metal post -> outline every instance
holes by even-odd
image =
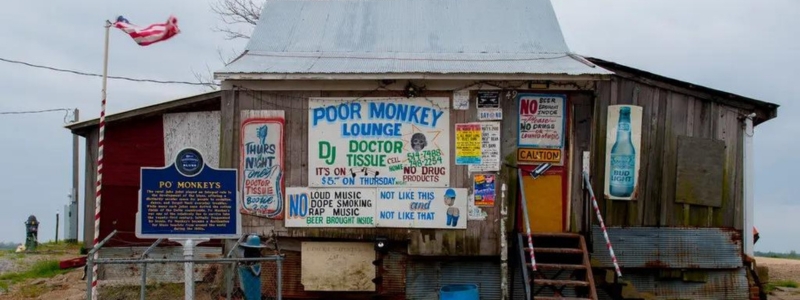
[[[200,238],[196,238],[194,239],[191,238],[187,239],[174,240],[179,243],[183,246],[184,262],[184,272],[185,294],[185,300],[194,300],[194,272],[193,268],[195,259],[194,258],[194,249],[197,244],[208,241],[208,239]],[[142,262],[146,262],[148,260],[141,260]]]
[[[146,289],[147,267],[149,265],[145,262],[144,262],[142,264],[142,279],[140,293],[140,299],[143,300],[145,299]],[[155,247],[163,241],[163,238],[160,238],[156,241],[142,253],[141,258],[144,261],[147,256]]]
[[[277,292],[277,300],[281,300],[282,298],[282,262],[283,258],[281,255],[277,261],[276,260],[277,266],[277,289],[276,294]]]
[[[509,299],[508,266],[508,244],[506,232],[507,211],[506,198],[506,193],[507,187],[504,182],[501,187],[501,195],[500,212],[501,216],[500,225],[501,240],[500,238],[501,247],[501,299],[505,300]]]
[[[535,272],[537,269],[536,265],[533,245],[532,240],[532,236],[530,226],[530,222],[528,214],[525,192],[524,191],[524,185],[522,184],[523,176],[524,176],[523,172],[520,168],[518,171],[518,175],[520,183],[520,191],[522,194],[521,208],[522,206],[524,220],[526,227],[527,240],[528,246],[530,250],[530,254],[532,270]]]
[[[86,294],[87,292],[87,300],[91,299],[97,296],[96,289],[97,282],[96,278],[96,266],[93,262],[97,259],[99,259],[99,255],[97,256],[99,249],[118,232],[114,229],[108,236],[98,243],[91,249],[87,255],[87,266],[86,270],[87,286]]]
[[[194,290],[193,267],[193,262],[185,262],[184,265],[185,297],[186,300],[194,300]],[[194,240],[188,239],[183,245],[183,253],[185,259],[192,259],[194,256]]]
[[[230,270],[226,274],[226,300],[231,300],[232,293],[233,287],[232,288],[233,280],[233,275],[234,277],[236,263],[232,262],[230,265]],[[233,254],[236,249],[238,244],[243,241],[246,235],[242,235],[231,248],[225,257],[230,258]]]
[[[55,232],[55,241],[56,245],[58,243],[58,239],[59,223],[59,211],[57,211],[56,214]]]
[[[64,226],[70,228],[70,232],[64,236],[71,241],[77,241],[79,224],[78,218],[79,186],[79,136],[73,133],[72,150],[72,197],[69,210],[69,221],[71,226]],[[79,110],[76,108],[73,113],[73,123],[77,123],[79,119]]]
[[[754,235],[753,231],[754,225],[754,194],[753,189],[754,181],[753,142],[754,131],[753,124],[753,119],[756,115],[754,112],[745,117],[745,129],[743,133],[744,145],[743,158],[744,170],[744,177],[743,192],[744,200],[743,225],[744,223],[743,250],[744,254],[750,258],[754,257]]]

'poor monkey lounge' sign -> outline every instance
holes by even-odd
[[[309,187],[449,187],[450,130],[449,109],[449,98],[311,98],[309,104],[309,181]]]

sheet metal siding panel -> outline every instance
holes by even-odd
[[[438,289],[440,288],[439,277],[439,265],[435,262],[409,262],[407,273],[406,299],[412,300],[417,299],[438,299]]]
[[[680,280],[660,280],[656,278],[656,273],[652,272],[643,273],[637,272],[627,272],[623,278],[623,281],[628,282],[641,295],[647,294],[649,299],[682,299],[705,300],[732,299],[749,299],[749,289],[745,268],[741,268],[733,270],[708,270],[708,278],[706,282],[687,282]]]
[[[406,281],[406,274],[407,258],[408,256],[402,253],[394,252],[390,252],[384,259],[383,268],[384,270],[382,274],[383,280],[381,284],[377,287],[381,295],[392,296],[399,296],[395,299],[401,299],[405,297]]]
[[[477,284],[479,288],[480,299],[484,300],[501,299],[500,278],[500,266],[498,262],[484,261],[467,261],[435,262],[434,261],[417,261],[410,263],[408,268],[406,297],[409,299],[438,299],[438,294],[441,287],[450,284]]]
[[[741,244],[740,234],[732,230],[717,228],[677,228],[631,227],[625,228],[615,227],[607,228],[609,237],[621,268],[683,268],[706,269],[730,269],[742,267]],[[593,226],[593,247],[592,260],[594,266],[608,268],[613,267],[600,226]]]

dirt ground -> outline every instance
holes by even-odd
[[[769,271],[769,282],[776,282],[786,280],[792,281],[800,283],[800,260],[785,259],[762,257],[757,257],[756,262],[758,266],[768,267]],[[800,289],[784,288],[778,288],[767,297],[771,300],[800,300]]]

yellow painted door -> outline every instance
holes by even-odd
[[[527,206],[528,218],[532,232],[563,232],[563,178],[561,172],[554,174],[545,174],[534,180],[532,177],[527,175],[523,176],[521,181],[524,200]]]

